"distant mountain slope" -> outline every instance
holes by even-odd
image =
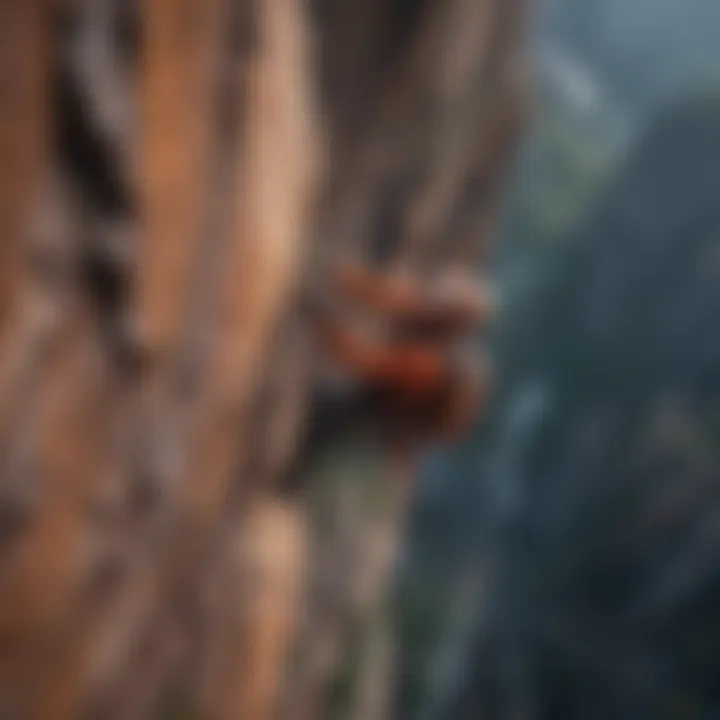
[[[441,703],[437,718],[511,718],[522,712],[540,720],[611,718],[630,720],[704,716],[720,707],[720,569],[720,327],[720,100],[696,97],[669,108],[658,115],[577,236],[553,281],[515,316],[505,320],[513,340],[506,345],[506,378],[493,420],[473,458],[448,485],[445,516],[467,517],[469,498],[481,498],[485,505],[475,511],[494,530],[478,537],[498,569],[492,578],[492,611],[478,621],[466,676],[448,706]],[[522,433],[508,420],[512,407],[540,386],[546,408]],[[514,499],[508,505],[506,488],[513,487]],[[433,527],[430,507],[425,520]]]

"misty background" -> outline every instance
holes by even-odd
[[[493,266],[502,308],[491,344],[499,379],[490,412],[463,448],[429,457],[414,508],[393,598],[400,639],[398,718],[634,719],[720,717],[720,214],[720,4],[715,0],[544,0],[534,5],[533,44],[536,97],[532,120],[506,202],[503,231],[496,244]]]

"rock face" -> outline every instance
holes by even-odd
[[[358,4],[335,0],[59,0],[11,0],[0,7],[0,545],[0,715],[21,718],[148,718],[195,710],[205,718],[272,718],[299,608],[305,562],[302,511],[291,503],[268,510],[285,475],[291,474],[317,368],[300,294],[323,279],[323,261],[338,251],[410,270],[426,279],[442,266],[482,259],[524,114],[523,0],[370,0]],[[370,544],[371,598],[382,593],[392,552]],[[322,672],[311,693],[322,708],[330,673]],[[345,621],[339,629],[338,655],[344,652]],[[256,578],[258,593],[245,592],[248,577]]]

